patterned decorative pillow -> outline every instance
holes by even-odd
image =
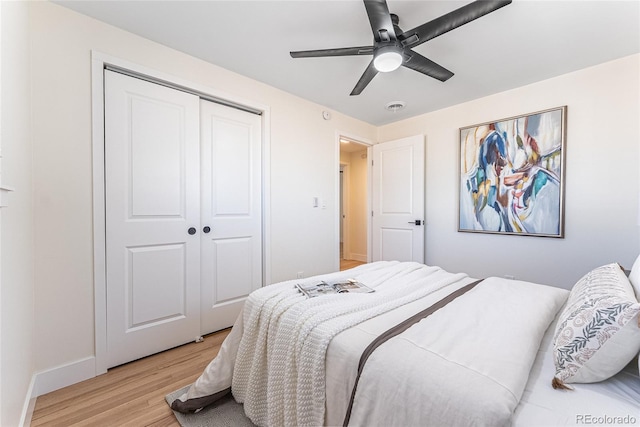
[[[556,375],[552,382],[552,387],[568,389],[565,383],[588,383],[602,381],[614,375],[627,365],[640,350],[640,327],[639,322],[640,304],[636,298],[630,283],[620,266],[614,263],[597,268],[588,273],[575,284],[558,319],[554,339],[554,359],[556,367]]]
[[[637,299],[640,300],[640,256],[638,256],[633,265],[629,276],[629,280],[633,286]]]

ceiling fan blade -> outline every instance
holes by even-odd
[[[350,94],[352,96],[360,94],[376,75],[378,72],[374,66],[374,65],[372,60],[363,74]]]
[[[385,42],[396,41],[396,36],[394,28],[387,4],[385,0],[364,0],[364,3],[371,26],[375,42]]]
[[[419,54],[413,51],[405,51],[406,56],[402,65],[406,67],[441,81],[443,82],[452,77],[454,73],[446,69],[438,64]]]
[[[331,49],[326,49],[302,51],[294,51],[290,52],[291,58],[318,57],[343,56],[360,55],[372,55],[374,51],[374,46],[362,46],[360,47],[337,48]]]
[[[404,47],[412,48],[472,21],[507,5],[511,3],[511,0],[478,0],[473,2],[433,20],[403,33],[399,38]]]

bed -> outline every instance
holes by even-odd
[[[616,335],[624,340],[613,362],[583,343],[580,351],[598,355],[590,359],[608,366],[623,363],[624,369],[609,379],[588,384],[569,384],[587,369],[570,364],[563,370],[557,367],[558,342],[567,341],[566,316],[585,315],[571,306],[585,307],[573,292],[543,285],[492,277],[481,280],[418,263],[376,262],[345,271],[305,279],[331,282],[353,278],[375,290],[369,294],[338,294],[307,298],[295,289],[299,279],[268,286],[252,293],[215,359],[185,394],[171,404],[174,410],[191,413],[211,404],[231,390],[236,401],[243,403],[246,415],[257,425],[365,425],[369,426],[452,425],[522,426],[604,424],[636,424],[640,419],[640,380],[637,360],[631,360],[640,350],[640,334],[637,299],[624,306],[625,329]],[[591,299],[595,281],[602,274],[628,281],[613,265],[584,279]],[[590,375],[599,375],[597,366],[587,360]],[[573,391],[553,389],[556,383]],[[606,324],[608,337],[614,327]]]

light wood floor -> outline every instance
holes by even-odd
[[[349,260],[341,259],[340,262],[340,269],[341,271],[352,268],[361,265],[366,263],[354,260]]]
[[[172,412],[164,399],[165,395],[194,382],[218,352],[221,344],[230,330],[225,330],[206,336],[203,343],[191,343],[111,369],[105,374],[45,395],[38,397],[36,403],[31,426],[156,426],[179,426]],[[345,270],[363,264],[362,262],[340,259],[340,269]]]
[[[354,260],[348,260],[344,259],[344,254],[343,245],[344,244],[340,243],[340,271],[346,270],[366,263]]]
[[[45,395],[38,397],[31,425],[36,426],[171,426],[179,426],[175,417],[164,399],[165,395],[194,382],[217,353],[222,342],[230,330],[229,329],[206,336],[203,343],[192,343],[111,369],[105,374]]]

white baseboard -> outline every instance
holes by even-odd
[[[82,381],[92,378],[96,376],[96,366],[95,357],[91,356],[80,360],[63,365],[44,371],[39,372],[35,374],[35,381],[33,393],[35,397],[40,396]]]
[[[95,358],[94,356],[83,359],[44,371],[38,372],[33,375],[24,402],[19,427],[30,427],[37,397],[82,381],[92,378],[96,376],[96,367]]]
[[[348,259],[367,263],[367,255],[365,254],[360,254],[350,253]]]
[[[36,397],[34,394],[36,375],[34,374],[30,382],[27,392],[20,420],[19,427],[30,427],[32,418],[34,411],[36,401]]]

